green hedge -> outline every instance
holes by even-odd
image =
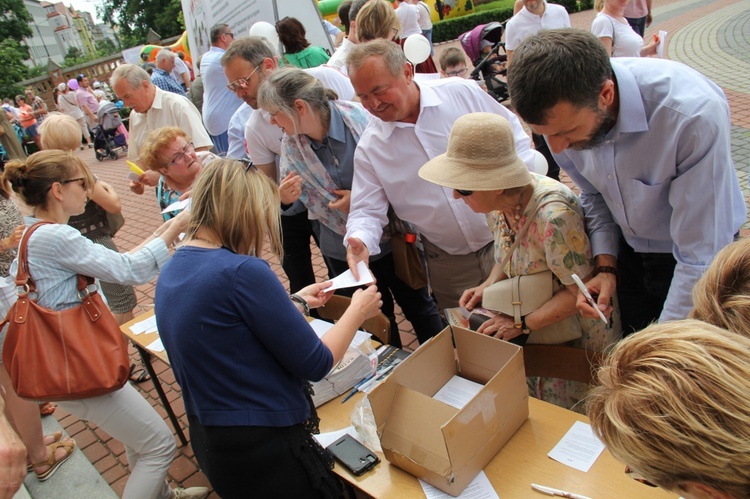
[[[442,42],[456,39],[463,33],[469,31],[478,25],[485,24],[493,21],[502,22],[513,16],[513,7],[501,9],[489,10],[452,19],[448,19],[438,22],[433,25],[433,43]]]

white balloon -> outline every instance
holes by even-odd
[[[249,36],[256,36],[266,38],[273,48],[275,52],[278,50],[279,42],[278,34],[274,26],[267,22],[263,21],[255,22],[250,28],[249,31]]]
[[[406,58],[413,64],[417,65],[427,60],[431,52],[430,42],[421,34],[413,34],[408,36],[404,44],[403,48]]]
[[[545,157],[539,152],[535,150],[532,150],[533,156],[534,154],[533,167],[529,170],[540,175],[545,175],[548,171],[548,163]]]

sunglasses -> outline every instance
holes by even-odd
[[[461,196],[467,197],[472,195],[474,191],[470,190],[453,189]]]
[[[239,161],[244,165],[245,169],[245,173],[252,170],[253,172],[258,171],[257,168],[251,160],[247,158],[241,158],[237,160]]]

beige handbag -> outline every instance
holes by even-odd
[[[520,324],[523,317],[538,309],[551,298],[561,288],[558,284],[553,273],[548,270],[533,274],[510,277],[489,286],[483,291],[482,307],[513,317],[515,324]],[[583,332],[577,319],[573,317],[531,332],[526,343],[535,344],[560,344],[580,338]],[[528,222],[517,236],[515,241],[500,264],[500,269],[504,269],[511,258],[530,225],[532,220],[542,206],[553,201],[567,202],[563,196],[553,193],[544,197],[532,210],[528,218]]]

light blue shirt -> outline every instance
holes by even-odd
[[[660,59],[622,58],[611,62],[617,82],[620,106],[617,122],[600,147],[583,151],[567,150],[554,156],[560,166],[582,190],[581,199],[594,255],[605,254],[617,255],[620,230],[629,245],[638,253],[673,253],[677,263],[667,299],[659,321],[685,318],[692,307],[692,288],[719,250],[731,242],[746,219],[746,210],[731,156],[729,106],[721,89],[698,72],[680,63]]]
[[[229,122],[228,135],[228,144],[227,157],[231,158],[242,159],[248,157],[245,142],[245,127],[254,109],[246,103],[243,102],[241,106],[236,110]]]
[[[215,136],[220,135],[228,130],[229,120],[243,101],[226,87],[228,82],[220,62],[225,50],[213,45],[208,52],[203,56],[200,66],[204,88],[204,97],[202,113],[204,124],[209,134]]]

